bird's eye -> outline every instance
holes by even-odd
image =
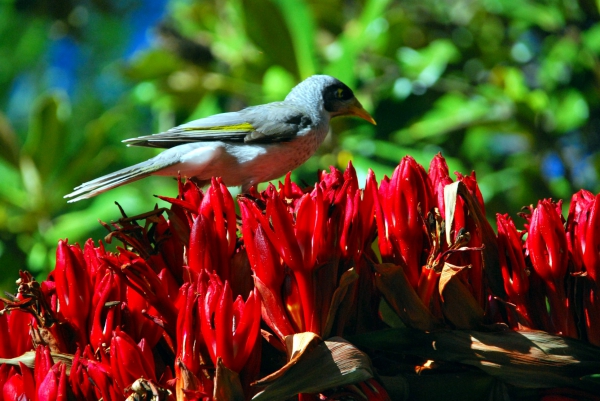
[[[340,99],[344,98],[344,90],[342,88],[338,88],[336,92],[336,96],[339,100]]]

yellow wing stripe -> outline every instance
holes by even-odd
[[[201,131],[205,130],[216,131],[253,131],[254,127],[249,123],[242,123],[240,124],[230,125],[224,126],[202,127],[186,127],[181,130],[186,131],[196,131],[200,130]]]

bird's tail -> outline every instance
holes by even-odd
[[[68,200],[69,204],[83,199],[87,199],[114,188],[142,179],[167,166],[163,163],[157,163],[157,157],[117,171],[82,184],[75,188],[73,192],[64,196],[64,198],[74,198]]]

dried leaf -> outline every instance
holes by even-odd
[[[252,401],[283,400],[300,393],[317,393],[324,390],[363,381],[373,377],[370,361],[367,355],[363,353],[347,341],[339,337],[334,337],[324,342],[313,333],[302,333],[286,337],[286,343],[291,356],[290,362],[276,372],[254,383],[257,386],[267,386],[264,390],[254,396]]]
[[[244,401],[244,394],[238,373],[227,368],[223,363],[220,357],[217,360],[216,372],[214,380],[214,387],[213,400],[218,401]]]
[[[175,385],[176,389],[176,394],[177,400],[183,401],[187,399],[186,394],[194,393],[196,392],[201,393],[202,386],[199,379],[190,371],[179,357],[176,362],[177,366],[176,367],[177,376]]]
[[[21,363],[26,366],[33,369],[35,365],[35,359],[36,351],[28,351],[20,356],[13,358],[8,359],[0,358],[0,365],[5,364],[17,366]],[[51,352],[50,354],[52,358],[55,363],[61,362],[64,363],[67,369],[67,374],[70,374],[70,371],[72,364],[74,356],[70,354]]]
[[[523,388],[541,388],[574,387],[599,394],[600,387],[600,348],[579,340],[553,335],[540,331],[511,331],[484,332],[469,330],[445,330],[429,333],[425,333],[409,328],[383,330],[353,337],[353,342],[362,347],[367,347],[381,351],[414,355],[427,359],[459,363],[477,367],[508,384]]]
[[[439,283],[439,290],[442,302],[444,315],[457,329],[475,329],[483,324],[484,311],[480,306],[469,290],[460,279],[458,274],[468,267],[460,266],[456,266],[446,262],[442,270]]]
[[[501,271],[499,264],[498,249],[496,235],[493,229],[487,220],[478,203],[473,197],[464,183],[458,181],[445,186],[444,191],[446,224],[446,240],[449,245],[451,244],[451,228],[453,222],[457,196],[460,195],[464,200],[468,208],[469,212],[475,221],[481,233],[481,239],[484,246],[483,252],[484,266],[484,270],[488,282],[494,294],[504,299],[506,298]]]
[[[377,273],[375,277],[377,287],[391,307],[407,326],[425,331],[430,331],[442,326],[441,322],[435,317],[423,303],[410,284],[401,266],[386,263],[382,264],[377,264],[374,266]]]
[[[351,268],[342,274],[339,284],[334,293],[324,329],[322,333],[325,338],[329,337],[336,317],[339,311],[340,305],[344,305],[344,300],[347,307],[350,302],[348,295],[352,293],[352,289],[359,277],[355,269]]]
[[[163,401],[168,400],[171,394],[169,390],[158,386],[150,381],[143,378],[139,378],[130,386],[129,390],[133,391],[133,393],[127,397],[126,401]]]

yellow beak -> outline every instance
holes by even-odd
[[[355,98],[348,108],[346,114],[351,115],[353,115],[363,119],[369,122],[374,125],[377,125],[376,121],[373,118],[362,106],[359,101]]]

